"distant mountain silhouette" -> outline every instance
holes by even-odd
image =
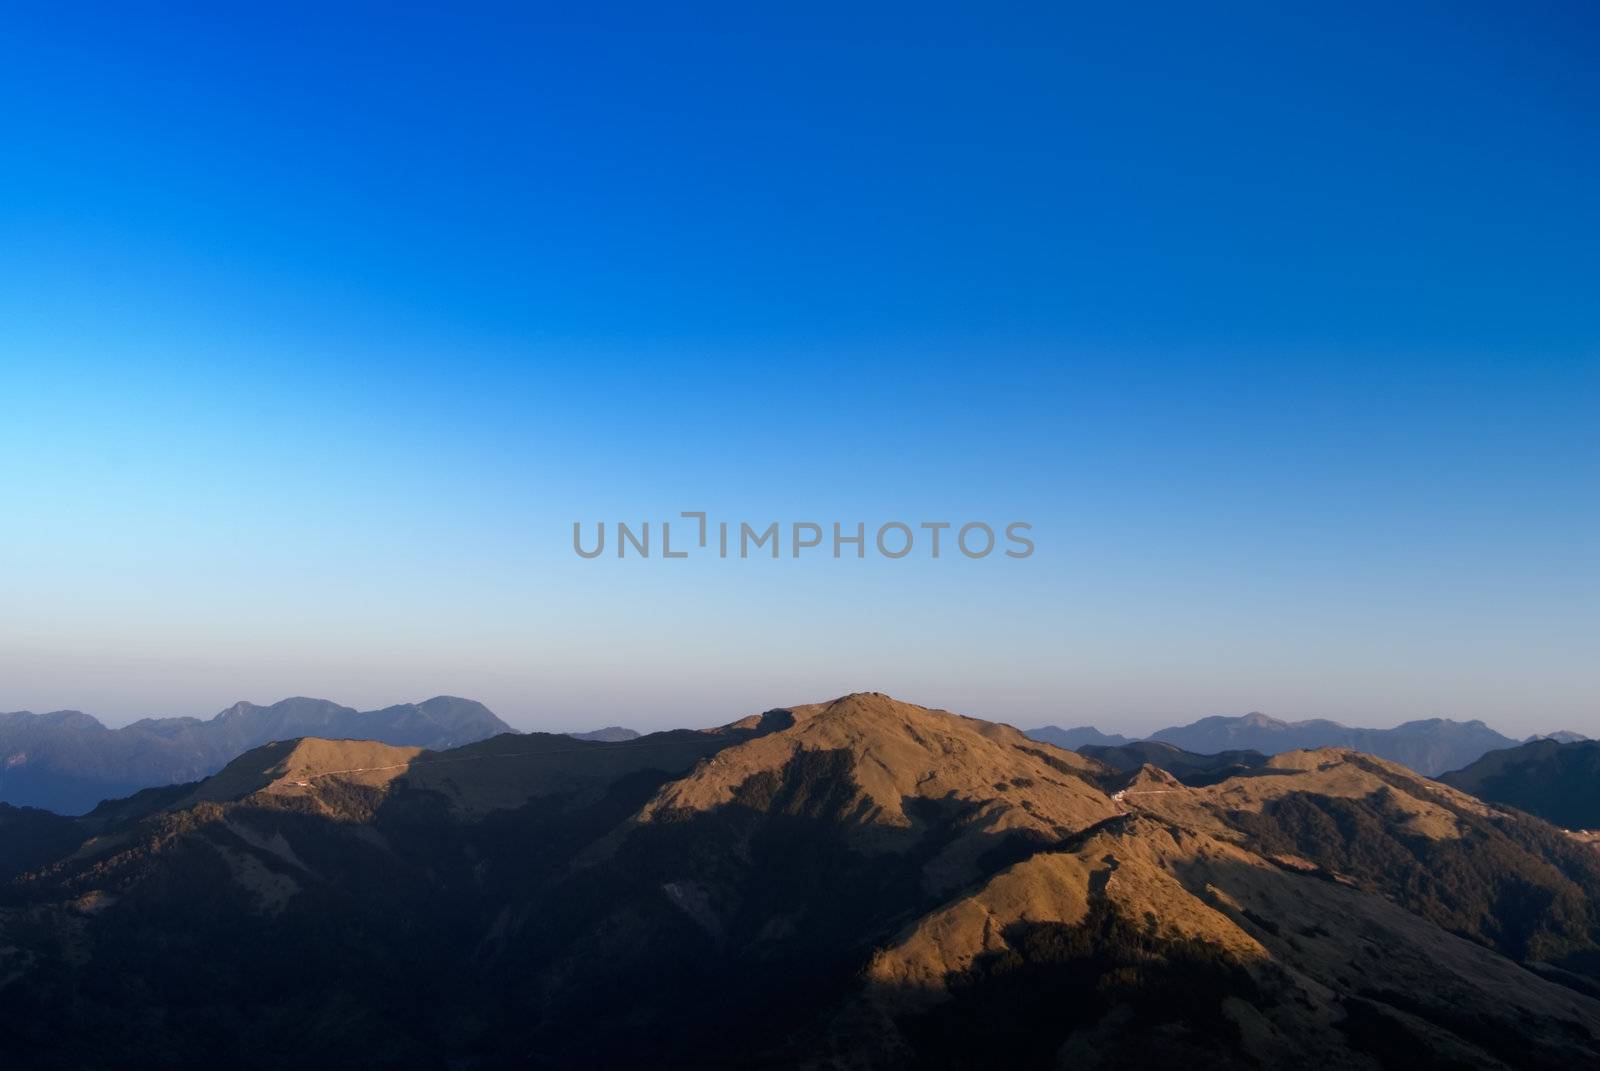
[[[652,734],[626,743],[587,742],[556,734],[503,735],[442,752],[362,741],[303,738],[258,745],[203,782],[145,791],[76,819],[0,806],[0,1030],[8,1070],[51,1067],[784,1067],[1567,1068],[1600,1065],[1600,854],[1538,819],[1492,806],[1384,760],[1337,748],[1251,759],[1213,785],[1188,786],[1147,763],[1129,775],[999,725],[866,693],[765,712],[715,729]],[[1146,741],[1117,756],[1180,759],[1176,748]]]
[[[1211,754],[1229,750],[1255,750],[1270,755],[1292,750],[1332,747],[1353,749],[1393,761],[1430,776],[1466,764],[1490,750],[1515,745],[1515,741],[1489,728],[1480,721],[1459,722],[1439,718],[1411,721],[1391,729],[1351,728],[1324,718],[1288,723],[1256,712],[1240,716],[1212,716],[1186,726],[1163,729],[1149,737],[1196,753]]]
[[[623,742],[639,738],[641,734],[635,730],[618,726],[610,726],[601,729],[583,732],[572,732],[564,734],[576,739],[600,742]]]
[[[1117,746],[1131,743],[1135,739],[1118,734],[1107,734],[1091,726],[1064,728],[1051,725],[1024,731],[1025,735],[1067,750],[1076,750],[1085,745],[1108,746]]]
[[[1465,768],[1440,775],[1439,780],[1488,801],[1513,806],[1569,829],[1600,829],[1600,741],[1581,739],[1564,743],[1549,737],[1515,747],[1489,752]]]
[[[472,742],[512,730],[479,702],[443,695],[429,700],[362,712],[322,699],[295,697],[265,707],[242,701],[206,720],[190,717],[144,719],[113,731],[91,716],[76,711],[0,713],[0,802],[70,814],[84,813],[102,800],[128,795],[144,788],[196,780],[214,772],[245,751],[266,742],[304,736],[369,739],[395,745],[443,749]]]
[[[1268,756],[1294,750],[1333,747],[1354,749],[1399,763],[1429,776],[1466,765],[1490,750],[1514,746],[1518,742],[1477,721],[1460,722],[1439,718],[1411,721],[1391,729],[1352,728],[1324,718],[1289,723],[1255,712],[1238,716],[1215,715],[1187,725],[1164,728],[1145,739],[1170,744],[1195,755],[1215,755],[1226,752],[1256,751]],[[1027,731],[1029,737],[1074,750],[1087,746],[1122,746],[1133,740],[1087,727],[1067,730],[1052,726]]]
[[[1535,734],[1528,737],[1523,743],[1528,743],[1541,740],[1549,740],[1561,743],[1571,743],[1585,741],[1590,738],[1580,733],[1569,731],[1557,731],[1547,734]]]
[[[1170,774],[1180,782],[1192,786],[1204,786],[1265,765],[1269,756],[1254,750],[1233,750],[1211,755],[1196,754],[1161,741],[1137,741],[1118,746],[1083,745],[1077,748],[1078,753],[1102,763],[1123,774],[1135,773],[1146,765],[1154,766]]]

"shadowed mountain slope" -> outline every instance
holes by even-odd
[[[0,802],[0,882],[47,864],[68,854],[80,844],[87,834],[72,819],[34,808],[18,808]]]
[[[1147,765],[1130,774],[999,726],[870,694],[771,711],[718,728],[606,744],[550,735],[504,736],[441,752],[311,739],[257,748],[199,786],[146,794],[39,833],[51,858],[0,886],[0,1028],[11,1067],[356,1064],[365,1066],[1038,1067],[1573,1067],[1600,1061],[1599,857],[1549,827],[1352,751],[1293,752],[1201,787]]]
[[[1565,743],[1548,737],[1503,750],[1492,751],[1464,768],[1441,775],[1438,780],[1488,801],[1513,806],[1569,829],[1600,829],[1600,741],[1581,739]]]

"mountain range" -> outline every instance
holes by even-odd
[[[77,817],[0,807],[0,914],[0,1028],[9,1067],[310,1066],[869,1068],[1082,1067],[1572,1068],[1600,1061],[1600,853],[1537,818],[1490,804],[1382,759],[1335,747],[1242,761],[1212,784],[1188,785],[1152,766],[1101,762],[998,725],[869,693],[757,714],[720,727],[606,743],[548,734],[502,735],[441,752],[358,740],[285,739],[252,749],[203,781],[148,790]]]
[[[1489,751],[1513,746],[1518,742],[1495,731],[1480,721],[1461,722],[1440,718],[1411,721],[1391,729],[1352,728],[1323,718],[1288,723],[1257,712],[1238,716],[1215,715],[1187,725],[1162,729],[1146,739],[1171,744],[1188,752],[1207,755],[1230,751],[1254,750],[1269,756],[1297,749],[1348,748],[1388,759],[1430,776],[1465,766]],[[1127,738],[1110,736],[1090,727],[1067,730],[1051,726],[1026,731],[1032,738],[1075,749],[1087,744],[1114,746],[1131,742]]]
[[[326,700],[298,697],[265,706],[240,701],[209,719],[189,717],[147,718],[112,731],[93,717],[77,711],[0,713],[0,802],[79,815],[103,800],[123,796],[144,788],[194,780],[215,772],[246,750],[268,742],[304,736],[365,738],[397,745],[438,749],[457,746],[513,730],[479,702],[441,695],[419,703],[406,703],[364,713]]]

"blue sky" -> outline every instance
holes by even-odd
[[[1067,6],[698,7],[476,7],[452,16],[384,6],[220,12],[201,5],[13,10],[0,41],[0,525],[0,709],[78,707],[113,721],[312,693],[367,707],[444,692],[479,697],[520,727],[706,724],[774,705],[870,688],[1001,720],[1143,730],[1224,710],[1384,724],[1428,714],[1483,718],[1508,731],[1600,730],[1594,664],[1600,637],[1600,220],[1595,9],[1578,4],[1145,7],[1125,12]],[[1039,549],[1028,561],[579,561],[569,548],[572,521],[657,521],[692,508],[735,520],[1029,520]]]

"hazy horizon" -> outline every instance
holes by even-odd
[[[358,711],[374,711],[448,695],[479,702],[516,730],[526,732],[580,732],[615,726],[647,732],[678,728],[709,728],[772,709],[827,701],[855,692],[885,690],[864,687],[780,702],[755,703],[729,709],[673,705],[618,710],[612,717],[579,724],[542,711],[519,713],[500,708],[479,696],[458,692],[443,692],[370,702],[350,702],[337,696],[295,692],[270,700],[239,698],[208,710],[148,711],[130,716],[115,717],[80,706],[21,706],[0,704],[0,714],[26,710],[39,714],[71,709],[91,715],[111,729],[120,728],[144,718],[191,717],[207,720],[243,701],[263,708],[291,698],[326,700]],[[1256,712],[1289,723],[1320,719],[1332,720],[1350,728],[1389,729],[1408,722],[1442,717],[1459,722],[1484,721],[1487,726],[1515,739],[1561,731],[1573,731],[1600,738],[1600,725],[1591,734],[1585,726],[1559,725],[1520,732],[1481,718],[1453,717],[1447,713],[1421,713],[1385,721],[1361,720],[1357,716],[1335,717],[1322,713],[1287,715],[1255,707],[1187,714],[1175,713],[1170,717],[1115,723],[1105,719],[1019,715],[1010,717],[942,704],[932,699],[887,693],[899,700],[1032,730],[1052,725],[1062,728],[1092,727],[1108,733],[1143,738],[1164,728],[1187,725],[1212,716],[1237,717]],[[684,711],[677,719],[665,712],[676,709]]]

